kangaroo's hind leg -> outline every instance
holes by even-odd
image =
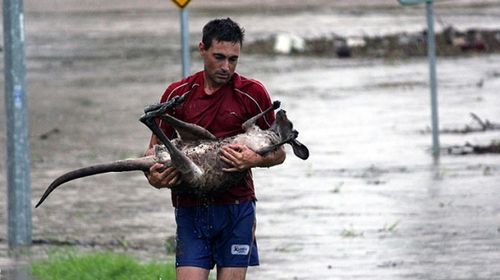
[[[196,164],[174,145],[172,143],[168,138],[155,120],[156,118],[165,116],[165,111],[167,110],[163,107],[147,110],[146,113],[140,119],[157,137],[162,144],[164,144],[170,155],[172,163],[176,168],[182,175],[184,181],[189,182],[193,182],[197,180],[202,176],[203,172]],[[175,120],[182,124],[187,124],[170,116],[170,120]]]
[[[204,128],[195,124],[189,123],[179,120],[172,116],[166,114],[160,117],[160,118],[165,121],[174,128],[182,140],[186,141],[203,140],[218,140],[214,135]]]

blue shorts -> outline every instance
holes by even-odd
[[[256,208],[254,200],[240,204],[226,205],[208,205],[186,208],[176,208],[175,214],[177,226],[177,230],[176,267],[185,266],[191,266],[200,267],[208,270],[212,269],[216,265],[219,267],[245,267],[259,265],[259,261],[256,242],[254,233],[256,224],[255,211]]]

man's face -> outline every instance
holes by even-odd
[[[204,61],[204,67],[206,79],[207,79],[211,86],[221,86],[227,83],[231,78],[235,71],[240,53],[240,43],[236,43],[230,42],[213,40],[212,44],[208,50],[204,50],[204,44],[200,42],[200,53]]]

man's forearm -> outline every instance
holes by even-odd
[[[269,153],[262,157],[261,156],[262,160],[256,164],[256,167],[271,167],[283,163],[286,158],[286,154],[283,146],[274,151]]]

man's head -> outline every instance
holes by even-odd
[[[203,30],[203,38],[199,45],[199,50],[204,62],[204,66],[206,82],[210,87],[220,87],[230,80],[235,71],[244,37],[244,30],[235,22],[228,18],[226,19],[215,19],[206,24]]]

